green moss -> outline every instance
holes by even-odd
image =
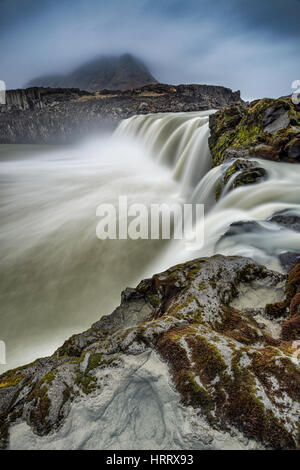
[[[79,371],[77,371],[74,382],[77,386],[81,388],[86,395],[91,393],[96,387],[96,383],[97,381],[95,377],[82,373]]]
[[[188,372],[187,377],[189,383],[188,392],[189,399],[189,403],[196,407],[200,406],[200,407],[204,409],[206,413],[211,411],[214,407],[214,402],[213,398],[207,390],[196,382],[195,374],[192,372]]]
[[[155,294],[151,294],[147,296],[151,304],[154,308],[157,308],[159,306],[160,300],[159,295]]]
[[[55,377],[56,371],[52,370],[50,371],[46,374],[44,376],[41,380],[41,383],[45,382],[45,383],[49,384],[48,385],[52,383]]]
[[[198,288],[201,292],[201,290],[205,290],[206,288],[206,284],[203,282],[198,285]]]
[[[212,157],[213,155],[213,167],[219,165],[223,162],[224,158],[224,151],[234,142],[235,136],[234,132],[227,132],[225,131],[218,139],[216,144],[213,150]]]
[[[51,401],[49,397],[48,396],[48,388],[45,386],[40,389],[39,400],[39,406],[41,413],[41,414],[44,419],[48,416],[50,411]]]
[[[94,353],[96,354],[91,354],[89,358],[87,367],[85,371],[86,374],[97,367],[98,367],[101,361],[101,359],[103,355],[102,353]]]
[[[228,189],[229,191],[237,187],[255,183],[260,182],[262,178],[266,176],[266,172],[263,168],[255,166],[252,162],[239,159],[236,159],[223,175],[219,179],[217,183],[216,190],[216,200],[218,200],[222,192],[222,191],[229,182],[232,176],[236,173],[236,176],[231,183],[230,187]]]
[[[87,365],[84,371],[85,372],[81,371],[80,366],[76,368],[75,372],[75,376],[74,383],[82,389],[85,394],[91,393],[96,387],[97,380],[90,372],[99,367],[103,366],[105,361],[103,361],[103,353],[101,352],[99,353],[91,353],[89,357]],[[82,357],[80,363],[84,362],[83,361],[84,357]],[[84,356],[88,353],[85,351]]]
[[[36,364],[41,359],[36,359],[36,360],[28,364],[26,364],[10,370],[0,375],[0,382],[7,378],[8,376],[17,375],[22,372],[28,369]],[[25,377],[25,374],[24,375]]]
[[[191,349],[192,355],[192,359],[194,364],[194,368],[200,376],[209,382],[215,379],[216,375],[221,373],[225,371],[227,367],[216,345],[212,343],[204,336],[197,335],[197,337],[189,336],[186,340],[188,344]]]
[[[201,269],[201,264],[198,265],[188,270],[187,274],[187,278],[191,281],[195,279],[199,273],[199,272]]]
[[[24,377],[24,375],[20,373],[18,373],[16,374],[6,375],[0,382],[0,389],[2,388],[11,387],[16,385],[20,383]]]
[[[48,395],[48,387],[46,383],[41,380],[35,388],[31,392],[28,396],[26,400],[28,402],[33,402],[33,407],[30,413],[30,422],[44,434],[47,434],[51,429],[51,425],[48,419],[49,413],[50,413],[51,401]]]
[[[297,130],[294,126],[299,126],[299,112],[293,104],[290,98],[282,98],[278,99],[264,99],[253,102],[247,107],[243,107],[233,106],[229,108],[225,108],[210,117],[210,121],[211,135],[209,139],[209,144],[212,156],[213,167],[219,165],[224,161],[226,149],[232,148],[237,155],[240,151],[242,157],[247,158],[253,156],[257,153],[257,157],[265,158],[278,161],[293,161],[289,159],[287,152],[288,145],[292,138],[297,136]],[[274,134],[263,131],[263,120],[265,111],[272,106],[276,109],[282,108],[289,112],[290,122],[288,127],[279,131]],[[220,187],[218,187],[216,193],[217,201],[220,194]],[[264,144],[264,149],[256,147],[259,144]]]
[[[244,125],[241,125],[236,135],[232,145],[236,148],[240,147],[241,145],[245,147],[249,147],[254,144],[257,143],[257,139],[260,134],[261,134],[262,130],[260,125],[253,125],[249,126],[249,125],[245,123]]]
[[[187,319],[192,323],[196,322],[197,323],[203,323],[202,314],[203,310],[203,306],[199,302],[198,298],[194,296],[191,296],[181,303],[176,305],[168,311],[168,314],[179,319]]]

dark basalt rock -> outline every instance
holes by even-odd
[[[216,200],[218,200],[222,192],[226,186],[228,192],[238,187],[261,182],[266,178],[266,173],[265,169],[258,166],[257,162],[253,161],[249,161],[240,159],[235,159],[219,180],[217,184],[216,191]],[[228,158],[230,156],[227,154]]]
[[[264,229],[259,222],[255,221],[238,221],[240,222],[235,222],[231,224],[229,228],[223,236],[222,238],[227,237],[229,237],[246,233],[254,233],[259,231],[263,231]]]
[[[289,214],[289,212],[282,211],[275,214],[265,221],[241,221],[231,224],[227,231],[222,236],[218,242],[218,244],[228,237],[238,237],[241,235],[245,235],[253,233],[261,233],[265,238],[272,237],[274,226],[275,223],[278,228],[292,230],[296,232],[300,232],[300,217],[298,216]],[[285,272],[290,272],[295,267],[299,260],[300,252],[283,252],[278,255],[278,259]]]
[[[101,129],[112,128],[116,126],[120,120],[139,114],[162,112],[172,112],[195,111],[222,107],[240,101],[240,92],[236,92],[224,87],[204,85],[183,85],[175,86],[163,84],[152,84],[138,89],[122,91],[118,90],[106,90],[92,93],[75,89],[30,88],[25,90],[8,90],[7,95],[7,105],[0,105],[0,143],[17,143],[60,144],[71,143],[89,134],[98,134]]]
[[[288,146],[288,155],[290,159],[293,159],[299,162],[300,162],[300,138],[296,138],[289,142]]]
[[[76,100],[83,96],[92,96],[92,94],[82,91],[77,88],[67,88],[69,89],[61,88],[41,88],[35,87],[26,89],[8,90],[6,93],[6,106],[0,105],[0,112],[6,113],[7,112],[21,110],[38,110],[50,106],[54,106],[60,103]]]
[[[300,258],[300,252],[297,253],[293,252],[286,252],[279,255],[279,260],[281,265],[286,272],[288,272],[295,267],[298,262]]]
[[[263,131],[266,132],[274,133],[281,129],[285,128],[289,125],[290,121],[289,112],[289,107],[287,106],[278,107],[274,106],[271,106],[264,111],[263,116],[262,123]]]
[[[283,227],[288,228],[295,231],[300,232],[300,217],[296,215],[292,215],[287,212],[283,211],[275,214],[269,219],[269,221],[274,222]]]

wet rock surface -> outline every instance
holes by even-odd
[[[254,161],[248,161],[244,159],[234,159],[231,164],[231,165],[227,167],[225,171],[219,180],[216,189],[216,200],[218,200],[223,193],[224,195],[224,190],[228,192],[238,187],[247,185],[252,184],[258,183],[266,179],[266,173],[265,169],[260,167],[258,163]]]
[[[223,235],[218,242],[219,245],[224,240],[230,238],[239,240],[241,236],[245,238],[249,237],[249,234],[260,234],[266,239],[270,238],[271,239],[275,232],[282,233],[283,238],[285,235],[284,229],[291,230],[295,232],[300,232],[300,220],[299,216],[290,214],[290,211],[283,211],[275,214],[266,220],[262,221],[241,221],[231,224],[228,229]],[[279,261],[284,271],[288,273],[295,267],[299,260],[300,256],[300,252],[295,251],[291,252],[283,251],[278,254]],[[221,184],[224,182],[221,179]],[[217,196],[218,194],[218,187],[217,189]]]
[[[5,373],[0,378],[1,443],[4,448],[105,448],[123,448],[127,445],[144,448],[146,435],[153,448],[299,448],[299,411],[300,385],[299,362],[296,358],[294,340],[298,337],[299,299],[299,265],[291,273],[286,284],[286,276],[266,269],[247,258],[217,256],[210,258],[201,258],[174,267],[143,281],[135,288],[123,292],[121,304],[112,314],[102,318],[88,330],[67,340],[51,357],[38,360],[31,364]],[[128,435],[134,443],[128,444]],[[139,417],[144,417],[142,426]]]

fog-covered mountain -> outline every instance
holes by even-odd
[[[41,87],[49,87],[78,88],[90,91],[95,91],[104,89],[123,90],[134,88],[138,88],[150,84],[157,83],[156,79],[152,76],[146,65],[141,61],[135,57],[129,54],[125,54],[121,56],[104,56],[98,57],[93,60],[83,64],[67,75],[52,75],[35,78],[25,85],[28,87],[36,86]]]

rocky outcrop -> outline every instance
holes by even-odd
[[[125,91],[116,91],[104,90],[95,93],[83,92],[77,89],[62,89],[34,88],[23,90],[11,90],[7,92],[7,106],[0,105],[0,143],[21,143],[58,144],[71,143],[89,134],[97,133],[108,126],[116,126],[119,121],[134,115],[161,112],[170,112],[193,111],[216,108],[235,103],[240,101],[240,93],[223,87],[203,85],[184,85],[176,86],[157,84],[133,90]]]
[[[233,448],[244,449],[263,448],[292,449],[299,448],[299,397],[300,385],[299,362],[296,357],[294,343],[286,332],[290,314],[298,313],[299,270],[291,273],[285,292],[285,276],[258,265],[248,258],[219,256],[198,259],[175,267],[142,282],[134,289],[128,289],[123,292],[121,305],[109,316],[103,317],[88,330],[67,340],[51,357],[38,360],[31,364],[5,373],[0,378],[1,443],[3,447],[16,448],[167,448],[204,449]],[[281,310],[269,307],[280,302]]]
[[[252,102],[249,106],[243,105],[227,107],[218,113],[210,116],[210,125],[211,133],[209,144],[214,166],[235,158],[261,158],[281,162],[300,163],[300,105],[295,105],[289,97],[276,99],[264,99]]]
[[[22,110],[38,110],[50,106],[54,106],[62,102],[74,101],[78,99],[82,96],[87,96],[91,95],[78,89],[72,88],[67,89],[61,88],[32,88],[13,90],[8,90],[6,93],[6,106],[0,106],[0,112],[4,113]]]
[[[218,200],[225,189],[228,192],[240,186],[245,186],[245,185],[258,183],[266,179],[266,173],[265,169],[260,167],[258,163],[254,161],[249,161],[242,159],[235,159],[226,169],[219,179],[217,184],[216,191],[216,200]]]

